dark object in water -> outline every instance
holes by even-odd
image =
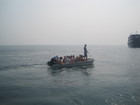
[[[131,34],[128,38],[128,46],[134,48],[140,48],[140,34],[139,34],[135,33],[137,34]]]
[[[90,58],[89,59],[82,61],[75,62],[71,63],[57,64],[52,63],[54,62],[48,61],[47,63],[50,67],[55,68],[64,68],[71,67],[84,66],[89,66],[93,65],[94,59]]]

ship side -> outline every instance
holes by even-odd
[[[131,34],[128,38],[128,46],[134,48],[140,48],[140,34]]]

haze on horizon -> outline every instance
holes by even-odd
[[[0,0],[0,45],[37,45],[60,44],[68,45],[79,44],[77,45],[88,43],[86,44],[99,45],[126,45],[128,36],[132,33],[138,31],[140,34],[140,0]]]

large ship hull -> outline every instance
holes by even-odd
[[[140,48],[140,34],[133,34],[129,36],[128,39],[128,46],[134,48]]]

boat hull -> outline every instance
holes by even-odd
[[[62,64],[55,64],[50,66],[49,64],[49,66],[53,68],[67,68],[74,67],[85,66],[89,66],[93,65],[94,59],[89,59],[85,61],[80,61],[72,63]]]
[[[140,48],[140,34],[132,34],[134,35],[130,35],[128,38],[128,46],[132,48]]]

